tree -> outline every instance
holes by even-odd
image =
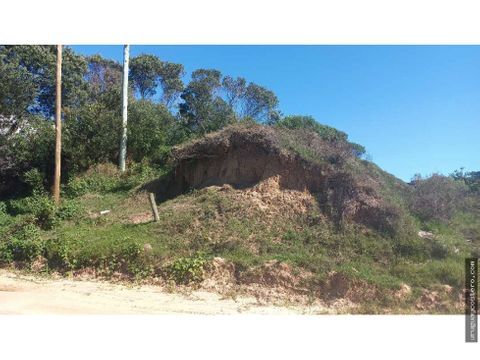
[[[20,66],[18,59],[5,60],[5,54],[0,53],[0,114],[7,115],[22,115],[28,112],[28,108],[33,102],[37,94],[37,87],[34,81],[32,74],[24,68]]]
[[[162,62],[157,56],[145,54],[142,54],[132,59],[130,63],[130,78],[134,87],[139,93],[142,99],[150,98],[155,95],[159,77],[162,71]]]
[[[3,57],[3,63],[16,66],[23,73],[28,72],[30,81],[34,84],[36,91],[34,95],[34,99],[28,107],[28,111],[35,114],[41,114],[48,118],[53,117],[55,110],[55,79],[56,57],[56,46],[28,45],[9,45],[0,47],[0,53]],[[88,86],[85,79],[85,75],[87,68],[87,62],[84,57],[74,53],[72,49],[66,47],[63,52],[62,73],[62,100],[64,112],[67,113],[71,109],[80,106],[86,99],[88,95]]]
[[[237,108],[241,100],[245,97],[246,91],[246,81],[243,77],[238,77],[235,79],[229,76],[225,76],[222,81],[222,86],[226,96],[227,102],[232,109],[238,113],[241,112]]]
[[[181,95],[183,102],[179,106],[180,113],[187,121],[187,126],[194,132],[206,133],[206,126],[213,114],[215,107],[215,101],[217,97],[217,91],[221,85],[221,75],[220,71],[212,69],[200,69],[192,72],[192,79]]]
[[[167,62],[162,62],[157,56],[153,55],[142,54],[132,59],[130,66],[130,77],[134,87],[138,92],[142,99],[152,98],[157,92],[157,88],[161,86],[162,92],[161,101],[166,107],[171,107],[182,91],[183,89],[183,82],[181,79],[184,73],[184,65]]]
[[[470,191],[475,192],[480,192],[480,171],[476,171],[466,172],[464,168],[463,167],[458,170],[456,170],[451,174],[450,175],[453,179],[461,181],[465,183],[468,187]]]
[[[64,126],[64,140],[63,147],[64,163],[67,169],[70,173],[74,173],[85,170],[95,164],[105,162],[117,162],[119,153],[119,142],[121,134],[122,122],[118,109],[113,110],[108,108],[103,102],[98,102],[85,105],[66,115]]]
[[[98,97],[103,95],[108,92],[115,90],[118,92],[121,87],[122,79],[122,66],[118,62],[102,58],[101,56],[97,54],[86,58],[87,62],[87,69],[85,77],[88,84],[90,101],[94,101],[98,100]]]
[[[278,99],[273,92],[261,86],[251,83],[247,87],[244,95],[243,114],[244,117],[250,117],[260,122],[272,122],[278,115],[276,109],[278,105]]]
[[[184,69],[183,65],[167,62],[163,62],[160,71],[160,83],[163,92],[162,97],[162,101],[164,105],[169,109],[177,99],[183,90],[184,86],[182,79],[181,79],[184,73]]]
[[[175,120],[166,107],[162,104],[156,104],[147,100],[132,101],[132,103],[129,109],[128,148],[129,156],[135,161],[141,161],[147,157],[157,157],[159,152],[167,146],[168,142],[168,133]]]
[[[410,203],[411,210],[424,220],[448,221],[461,206],[466,194],[466,187],[464,183],[449,177],[438,174],[434,174],[430,177],[425,179],[417,178],[412,181],[414,191]]]
[[[53,127],[40,116],[27,115],[20,117],[13,116],[5,117],[0,115],[0,197],[5,196],[11,196],[17,191],[22,189],[23,183],[22,179],[25,172],[34,168],[38,169],[47,180],[51,180],[54,167],[53,157],[55,136]]]

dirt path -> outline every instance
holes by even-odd
[[[255,298],[251,297],[223,298],[217,294],[204,291],[193,291],[187,295],[162,292],[161,287],[151,286],[128,286],[99,281],[91,281],[62,279],[52,279],[20,274],[6,270],[0,269],[0,314],[237,314],[241,313],[256,314],[311,314],[322,313],[326,310],[318,307],[293,306],[285,307],[259,304]]]

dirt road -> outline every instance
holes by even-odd
[[[129,286],[99,281],[72,280],[63,278],[55,279],[26,275],[0,269],[0,314],[237,314],[241,313],[256,314],[311,314],[322,313],[326,310],[318,307],[294,306],[266,306],[261,304],[253,297],[224,298],[217,294],[204,291],[193,291],[187,295],[171,293],[167,293],[157,286]]]

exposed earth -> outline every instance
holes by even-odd
[[[306,305],[276,306],[263,304],[254,297],[248,296],[239,296],[232,298],[223,297],[216,293],[203,290],[194,290],[184,294],[174,293],[169,293],[159,286],[145,285],[132,285],[118,284],[101,281],[41,277],[21,274],[17,272],[1,269],[0,274],[0,314],[153,314],[300,314],[317,314],[330,312],[333,310],[318,305],[310,306]]]

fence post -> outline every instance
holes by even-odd
[[[155,222],[158,222],[159,220],[159,215],[158,210],[155,199],[155,195],[153,193],[149,193],[150,204],[151,204],[152,209],[154,217]]]

